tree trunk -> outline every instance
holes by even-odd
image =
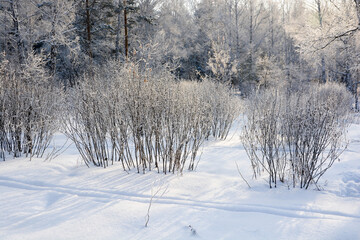
[[[90,60],[93,56],[91,46],[91,24],[90,13],[90,9],[89,0],[86,0],[85,5],[86,3],[86,30],[87,36],[88,50],[88,54],[90,58]]]
[[[23,64],[24,62],[24,44],[20,35],[19,24],[18,15],[16,12],[14,4],[14,1],[10,1],[10,9],[12,17],[15,36],[17,47],[18,56],[19,64]]]
[[[285,11],[285,2],[283,2],[282,5],[282,17],[283,35],[284,39],[283,44],[283,49],[285,61],[286,77],[287,82],[291,83],[291,80],[290,75],[291,77],[290,70],[290,53],[288,45],[290,44],[289,42],[285,28],[285,20],[286,16]]]
[[[322,50],[321,52],[321,81],[322,83],[326,83],[327,79],[326,72],[326,67],[325,58]],[[317,6],[317,11],[319,24],[321,32],[322,32],[323,26],[323,18],[321,5],[321,1],[319,0],[315,0],[315,2]]]
[[[50,66],[53,76],[55,76],[56,72],[56,59],[57,49],[57,45],[55,41],[56,35],[56,24],[58,12],[57,11],[57,0],[55,0],[53,5],[52,8],[53,17],[52,22],[51,35],[50,33],[52,40],[51,38],[51,43],[50,62]]]
[[[360,0],[354,0],[356,8],[357,15],[358,19],[358,28],[360,31]]]
[[[124,7],[123,5],[124,9],[124,29],[125,45],[125,55],[127,61],[128,58],[128,32],[127,15],[127,9],[126,0],[123,1]]]
[[[229,15],[229,21],[231,25],[233,21],[232,20],[232,1],[229,1],[229,7],[228,5]],[[232,49],[232,26],[230,26],[229,29],[229,36],[228,40],[229,48]]]
[[[254,66],[253,68],[254,63],[253,56],[253,34],[254,30],[253,21],[253,0],[250,0],[250,20],[249,31],[249,35],[250,53],[249,57],[250,61],[250,72],[251,76],[253,75],[254,71]]]
[[[31,106],[30,107],[27,113],[26,125],[25,140],[26,141],[25,145],[26,147],[24,149],[26,155],[26,157],[29,153],[31,156],[33,147],[32,142],[31,125],[31,118],[32,112],[33,110]]]
[[[115,52],[116,50],[115,56],[117,60],[119,60],[120,54],[120,43],[121,27],[121,0],[118,0],[118,7],[117,24],[116,36],[115,47]]]
[[[236,1],[235,4],[234,9],[235,7],[235,18],[236,34],[236,58],[239,59],[240,57],[240,42],[239,25],[239,14],[238,3],[240,2]]]

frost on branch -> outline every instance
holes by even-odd
[[[2,61],[0,69],[0,158],[5,159],[5,152],[11,154],[15,157],[19,157],[22,153],[29,157],[35,156],[42,157],[46,149],[49,145],[53,135],[59,126],[59,117],[62,107],[62,90],[55,86],[44,69],[41,59],[31,54],[25,61],[25,63],[19,66],[15,66],[6,61]]]
[[[195,170],[198,150],[204,141],[211,136],[225,140],[231,125],[238,113],[238,99],[232,95],[232,90],[227,86],[204,79],[202,82],[178,81],[166,70],[153,72],[150,68],[141,72],[136,64],[130,62],[120,69],[117,62],[107,64],[107,70],[97,70],[93,77],[85,77],[75,90],[68,91],[69,112],[64,124],[64,132],[75,144],[87,165],[92,164],[99,166],[106,167],[109,163],[120,162],[126,171],[134,168],[139,172],[155,169],[159,172],[169,173],[181,172],[186,168],[190,170]]]
[[[271,88],[257,93],[247,100],[246,111],[247,118],[243,129],[242,140],[252,165],[255,178],[265,171],[269,176],[269,187],[277,186],[278,181],[289,181],[292,185],[307,189],[312,184],[317,184],[319,180],[338,158],[346,147],[346,143],[344,135],[345,130],[348,125],[349,111],[351,104],[351,96],[343,86],[333,83],[328,83],[323,85],[315,84],[297,93]]]

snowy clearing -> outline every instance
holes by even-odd
[[[195,172],[185,172],[182,176],[174,174],[165,175],[154,172],[138,174],[133,171],[125,173],[119,163],[105,169],[95,167],[87,168],[82,162],[76,149],[73,145],[59,157],[51,161],[40,159],[8,159],[0,164],[0,239],[123,239],[356,239],[360,238],[360,124],[353,124],[349,129],[348,137],[350,142],[348,149],[320,181],[321,191],[317,191],[314,186],[307,190],[289,188],[285,183],[274,189],[269,189],[266,175],[263,179],[253,180],[249,161],[239,139],[239,127],[235,126],[226,141],[210,141],[203,146],[201,159]],[[152,201],[148,228],[144,227],[152,192],[158,192]],[[239,166],[242,174],[252,187],[250,190],[237,172],[235,160]],[[58,146],[65,140],[64,136],[58,134],[55,139]]]

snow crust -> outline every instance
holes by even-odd
[[[321,191],[316,190],[314,186],[307,190],[289,187],[285,183],[274,189],[269,189],[266,176],[262,179],[252,180],[252,169],[239,139],[239,127],[235,125],[226,141],[208,141],[203,148],[201,159],[195,172],[186,172],[182,175],[171,174],[167,175],[150,172],[143,174],[123,171],[120,163],[104,169],[95,167],[87,168],[82,162],[74,146],[52,161],[41,159],[8,159],[4,162],[0,162],[0,239],[6,240],[27,239],[41,240],[56,239],[227,239],[346,239],[360,239],[360,124],[353,124],[348,130],[349,146],[342,156],[324,176],[320,182]],[[147,211],[152,193],[156,192],[150,210],[150,218],[148,228],[144,227]],[[239,166],[241,172],[251,186],[251,190],[237,173],[235,160]],[[57,146],[65,141],[65,137],[59,133],[55,138]]]

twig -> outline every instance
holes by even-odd
[[[251,187],[247,181],[246,180],[241,173],[238,165],[236,161],[235,162],[237,169],[238,172],[242,179],[243,179],[250,189],[251,189]]]
[[[145,227],[149,226],[148,225],[148,223],[150,219],[150,211],[153,201],[153,200],[158,194],[162,189],[163,188],[163,184],[159,186],[155,193],[153,192],[155,183],[154,181],[152,188],[151,189],[151,194],[150,201],[148,207],[147,213],[145,217]],[[165,189],[159,197],[162,197],[166,192],[168,188],[168,186],[167,185]]]
[[[49,161],[53,160],[66,151],[72,144],[71,142],[66,148],[66,144],[68,143],[69,139],[68,137],[67,139],[63,145],[58,149],[57,148],[54,144],[54,146],[53,150],[48,154],[47,155],[44,161]]]

